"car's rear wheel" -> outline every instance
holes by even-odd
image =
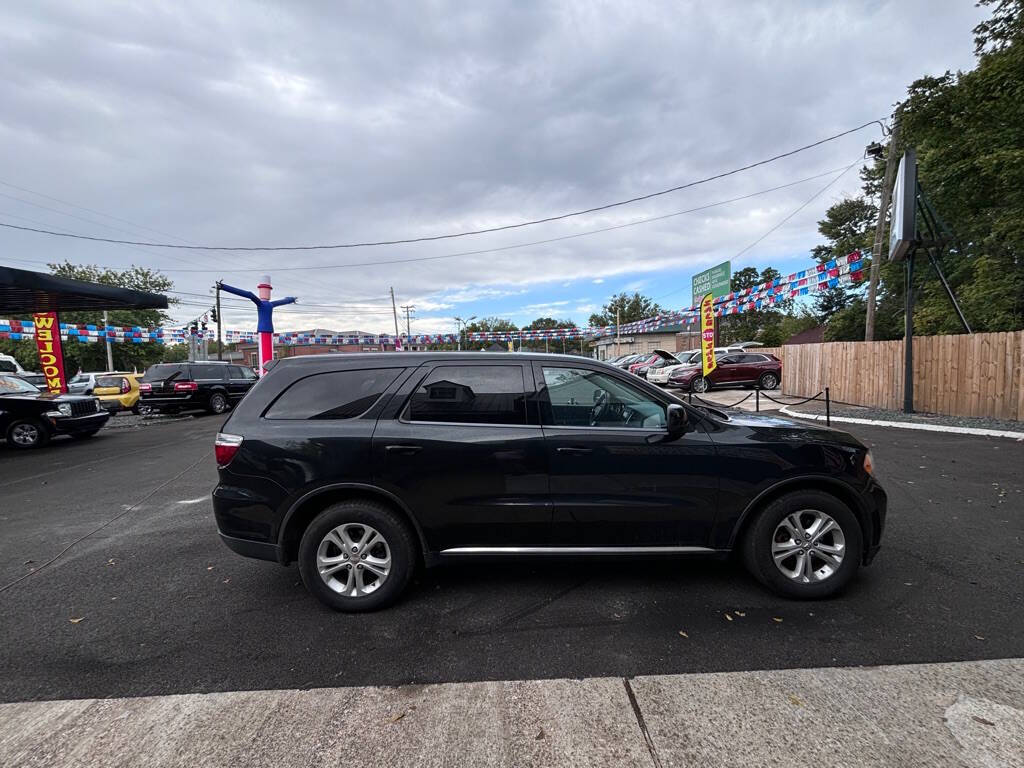
[[[709,382],[707,378],[703,376],[698,376],[693,379],[690,385],[691,391],[695,393],[705,393],[709,388]]]
[[[50,432],[42,423],[34,419],[17,419],[9,425],[6,434],[7,445],[17,449],[29,449],[42,447],[50,440]]]
[[[221,392],[215,392],[211,394],[208,403],[208,411],[213,414],[220,414],[226,411],[228,406],[228,401],[226,395]]]
[[[323,603],[335,609],[348,612],[370,611],[392,603],[403,592],[412,576],[416,561],[416,544],[413,533],[397,514],[384,505],[366,501],[351,501],[332,505],[318,515],[305,531],[299,544],[298,563],[302,579],[308,590]]]
[[[749,528],[741,545],[745,564],[752,574],[767,587],[784,596],[799,599],[816,599],[831,596],[845,587],[853,578],[861,561],[863,549],[862,531],[854,513],[837,498],[821,491],[808,490],[784,494],[762,510]]]
[[[763,373],[759,379],[759,388],[766,390],[774,390],[779,384],[778,376],[773,373]]]

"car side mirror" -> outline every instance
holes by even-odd
[[[667,429],[669,436],[674,437],[680,436],[686,432],[688,424],[688,415],[686,410],[682,405],[674,404],[667,405]]]

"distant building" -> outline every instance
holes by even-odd
[[[699,348],[701,335],[694,325],[677,325],[661,327],[650,332],[623,334],[620,340],[613,336],[602,336],[590,342],[598,360],[607,360],[627,354],[639,354],[653,351],[657,349],[664,349],[671,352],[676,352]]]
[[[805,330],[793,335],[783,342],[784,345],[795,345],[815,343],[820,343],[824,341],[824,325],[821,325]]]
[[[370,344],[284,344],[276,343],[274,347],[274,358],[280,358],[335,353],[345,353],[395,351],[390,345]],[[297,331],[296,334],[306,334],[312,336],[326,336],[357,337],[376,336],[378,334],[359,330],[336,331],[322,328]],[[236,352],[254,369],[258,364],[257,344],[253,342],[237,343]],[[419,351],[427,349],[426,345],[413,345],[406,346],[406,351]]]

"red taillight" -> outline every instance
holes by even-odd
[[[142,382],[144,383],[139,383],[139,389],[140,393],[151,393],[152,389],[152,385],[150,383],[146,383]]]
[[[130,385],[127,379],[123,378],[121,382],[120,389],[120,394],[126,394],[130,392]]]
[[[242,436],[223,433],[218,433],[215,440],[215,455],[217,464],[219,468],[226,467],[234,457],[243,442]]]
[[[183,391],[196,391],[198,388],[198,384],[194,381],[187,381],[183,382],[174,382],[174,391],[180,392]]]

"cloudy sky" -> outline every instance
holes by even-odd
[[[233,2],[7,2],[0,7],[4,76],[0,81],[0,222],[123,239],[214,245],[302,245],[400,239],[512,224],[631,198],[755,162],[888,115],[913,78],[973,67],[971,28],[983,15],[969,0],[658,2]],[[691,274],[720,261],[792,271],[810,262],[817,221],[831,202],[857,189],[857,166],[823,190],[880,135],[877,126],[748,172],[647,201],[556,222],[496,233],[409,245],[285,253],[210,253],[91,243],[0,229],[0,263],[24,267],[65,260],[119,267],[138,263],[166,271],[184,303],[172,313],[182,322],[202,311],[215,279],[252,288],[261,272],[271,273],[276,296],[297,295],[301,304],[278,312],[277,329],[393,330],[388,289],[393,286],[399,304],[415,304],[414,332],[453,330],[453,316],[501,315],[522,324],[546,314],[582,322],[618,290],[640,290],[672,308],[689,304]],[[241,305],[226,312],[225,328],[252,329],[254,314]],[[600,233],[587,232],[714,204],[712,208]],[[755,246],[748,247],[818,192],[811,203]],[[722,202],[791,184],[741,201]]]

